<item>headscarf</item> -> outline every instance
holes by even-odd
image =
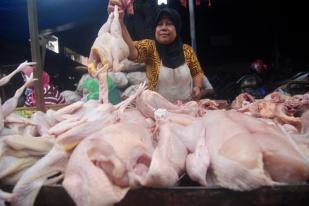
[[[169,8],[164,8],[160,10],[155,19],[155,28],[161,19],[164,14],[167,14],[171,19],[176,29],[176,39],[171,44],[167,45],[161,44],[156,40],[155,41],[156,47],[162,61],[163,65],[174,69],[181,65],[185,62],[183,50],[183,43],[180,37],[181,25],[181,18],[179,14],[175,9]]]
[[[60,93],[54,86],[50,85],[50,78],[47,72],[44,71],[42,72],[41,81],[43,87],[44,101],[46,105],[54,104],[58,104],[65,103],[65,99],[64,98]],[[25,101],[24,105],[28,107],[35,106],[36,106],[36,101],[35,90],[32,88],[27,88],[25,92]],[[22,74],[25,82],[28,79],[33,72],[35,68],[30,66],[28,66],[22,70]]]
[[[50,82],[50,78],[47,72],[43,71],[42,74],[41,78],[41,82],[43,87],[47,87],[48,86]],[[24,81],[26,81],[25,77],[27,78],[31,77],[30,76],[33,72],[35,68],[30,66],[27,67],[22,70],[22,71],[24,79]]]

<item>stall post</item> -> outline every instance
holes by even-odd
[[[196,52],[197,50],[196,46],[196,42],[195,25],[195,21],[194,4],[194,0],[189,0],[189,9],[190,25],[190,31],[191,45]]]
[[[32,61],[36,62],[36,70],[34,70],[34,78],[35,78],[39,79],[35,82],[35,86],[36,102],[37,110],[44,112],[46,111],[45,109],[45,105],[43,97],[43,89],[41,80],[42,70],[42,65],[40,48],[39,39],[38,23],[37,8],[37,4],[36,0],[27,0],[28,14],[29,30],[31,47],[31,51]]]

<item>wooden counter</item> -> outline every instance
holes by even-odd
[[[259,189],[243,192],[238,192],[226,189],[220,188],[190,187],[189,186],[183,187],[175,187],[163,189],[154,189],[144,188],[131,190],[121,202],[114,206],[195,206],[277,206],[281,205],[288,206],[309,206],[309,185],[290,185],[288,186],[264,187]],[[35,202],[35,206],[58,206],[62,205],[69,206],[74,206],[74,203],[62,186],[55,186],[53,187],[43,187],[40,192]],[[9,190],[13,187],[4,186],[0,186],[3,189]]]

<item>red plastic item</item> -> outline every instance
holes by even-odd
[[[188,3],[188,0],[179,0],[181,5],[186,8]],[[196,6],[200,6],[201,2],[201,0],[195,0],[195,2]],[[204,1],[208,1],[208,6],[211,7],[212,5],[211,0],[206,0]]]

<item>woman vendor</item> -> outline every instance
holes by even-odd
[[[164,8],[160,10],[155,19],[155,40],[146,39],[134,42],[131,37],[123,21],[124,8],[122,6],[121,2],[117,0],[109,0],[108,11],[109,12],[113,11],[115,5],[119,5],[120,16],[123,38],[128,45],[130,50],[129,59],[137,62],[146,64],[146,73],[148,81],[148,88],[157,92],[167,99],[172,102],[181,101],[197,100],[201,98],[202,92],[202,87],[204,75],[196,55],[192,47],[183,43],[180,36],[181,26],[181,19],[179,13],[175,10],[171,8]]]

